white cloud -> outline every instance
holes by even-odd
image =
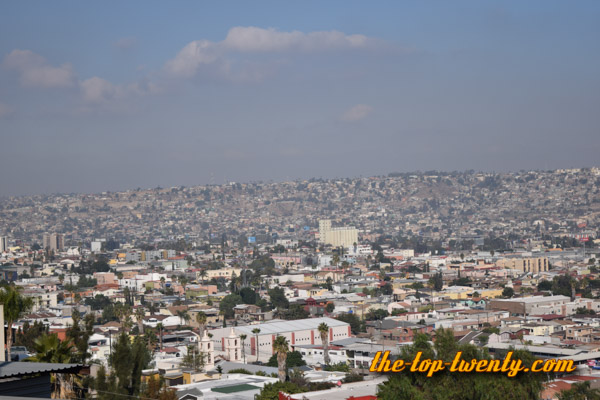
[[[137,38],[133,37],[123,37],[114,42],[114,46],[121,50],[128,50],[134,48],[137,44]]]
[[[210,64],[214,62],[218,59],[216,46],[213,42],[206,40],[198,40],[188,44],[179,52],[175,58],[167,62],[166,67],[167,71],[173,75],[187,77],[194,75],[198,67],[203,64]]]
[[[84,101],[93,104],[99,104],[106,103],[112,100],[122,98],[128,95],[144,95],[160,91],[156,84],[148,81],[142,81],[126,85],[115,85],[104,79],[97,77],[93,77],[83,81],[79,84]]]
[[[0,103],[0,118],[6,117],[10,115],[15,111],[14,108],[6,104]]]
[[[365,47],[368,41],[367,37],[363,35],[345,35],[344,33],[336,31],[320,31],[308,33],[304,33],[299,31],[285,32],[278,31],[272,28],[266,29],[255,27],[235,27],[230,29],[225,39],[222,43],[223,46],[230,49],[243,52],[276,52],[292,50],[309,51],[313,51],[334,48],[342,48]]]
[[[70,64],[63,64],[62,66],[56,67],[49,65],[45,58],[28,50],[21,50],[17,49],[5,56],[3,64],[6,68],[17,71],[20,75],[19,79],[21,84],[25,86],[47,88],[70,87],[76,84],[75,74]]]
[[[227,56],[233,53],[279,53],[291,51],[302,52],[313,52],[325,50],[363,48],[367,47],[372,40],[362,34],[349,35],[336,31],[320,31],[305,33],[299,31],[283,32],[272,28],[268,29],[253,27],[235,27],[230,29],[225,39],[219,42],[214,42],[207,40],[197,40],[188,44],[171,60],[166,63],[165,68],[170,75],[178,77],[190,77],[196,74],[201,65],[216,65],[221,73],[227,73],[231,60]]]
[[[352,107],[345,112],[341,115],[340,119],[345,122],[353,122],[361,120],[367,117],[371,113],[373,109],[371,106],[364,104],[359,104]]]
[[[115,96],[116,92],[115,86],[111,83],[101,78],[97,77],[92,77],[92,78],[85,80],[80,83],[80,86],[84,100],[90,103],[102,103],[110,99]]]

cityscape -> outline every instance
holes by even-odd
[[[277,400],[589,400],[600,399],[600,144],[598,112],[600,9],[597,2],[528,4],[517,2],[339,2],[135,2],[124,3],[8,2],[0,6],[0,193],[0,381],[0,399]]]

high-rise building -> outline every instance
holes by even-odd
[[[52,233],[54,234],[43,234],[43,248],[53,251],[61,251],[64,247],[64,234]]]
[[[0,236],[0,253],[8,251],[8,237],[4,236]]]
[[[353,227],[341,227],[331,228],[331,220],[319,220],[319,227],[320,241],[323,243],[328,244],[334,247],[340,247],[349,248],[358,242],[358,230]]]

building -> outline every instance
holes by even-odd
[[[331,220],[319,220],[319,238],[322,243],[328,244],[334,247],[352,248],[358,241],[358,230],[353,227],[340,227],[332,228],[331,224]]]
[[[54,234],[43,234],[43,248],[52,251],[59,251],[63,250],[64,246],[64,235],[62,234],[52,233]]]
[[[572,301],[569,297],[561,295],[557,295],[555,296],[535,296],[522,298],[504,299],[492,299],[490,302],[490,308],[495,311],[507,311],[511,313],[511,315],[539,315],[550,314],[567,315],[567,305]]]
[[[0,236],[0,253],[9,251],[8,250],[8,237],[4,236]]]
[[[318,328],[321,323],[326,323],[329,327],[329,341],[345,339],[351,337],[350,324],[330,318],[324,317],[288,321],[276,320],[264,323],[211,330],[215,351],[227,352],[227,341],[233,330],[237,336],[245,334],[246,338],[243,344],[245,354],[248,360],[254,360],[267,361],[273,354],[273,344],[277,336],[284,336],[288,340],[290,348],[294,349],[296,345],[322,345]],[[259,329],[259,333],[254,333],[254,329]]]
[[[523,272],[528,272],[537,273],[544,272],[549,270],[549,265],[548,258],[546,257],[522,258],[518,257],[513,257],[509,258],[506,258],[496,261],[496,266],[503,268],[514,269]]]

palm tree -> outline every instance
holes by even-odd
[[[205,329],[206,329],[207,317],[205,313],[201,311],[198,311],[196,315],[196,321],[199,325],[200,329],[200,335],[202,336]]]
[[[28,358],[27,361],[53,363],[70,363],[75,353],[75,349],[71,340],[66,340],[60,341],[56,333],[48,334],[44,333],[34,341],[34,349],[36,354]]]
[[[13,339],[13,332],[12,327],[13,323],[19,319],[21,315],[30,310],[33,306],[33,300],[32,298],[21,295],[20,288],[10,285],[0,290],[0,304],[3,304],[4,308],[4,319],[7,324],[6,344],[7,350],[7,361],[11,361],[11,350]]]
[[[140,307],[136,309],[135,314],[136,319],[138,323],[138,334],[143,335],[144,331],[143,324],[143,319],[145,315],[145,312],[143,308]]]
[[[277,336],[273,344],[273,351],[277,354],[278,370],[278,376],[281,383],[285,382],[286,378],[287,372],[286,368],[287,354],[289,350],[288,342],[286,338],[282,336]]]
[[[181,325],[184,325],[186,321],[188,321],[190,318],[187,310],[178,310],[177,313],[177,315],[180,319]]]
[[[318,327],[318,329],[323,346],[324,354],[324,361],[327,366],[330,362],[328,350],[328,340],[329,328],[327,324],[323,322]]]
[[[204,268],[202,269],[201,269],[199,274],[201,278],[202,284],[206,283],[205,282],[205,277],[207,276],[207,272],[205,268]]]
[[[240,337],[242,349],[243,360],[244,364],[246,363],[245,354],[245,341],[247,337],[247,335],[245,334],[241,334]]]
[[[60,341],[56,333],[50,334],[45,333],[34,341],[34,349],[36,354],[26,359],[25,361],[34,362],[59,363],[70,363],[75,361],[73,358],[76,349],[71,340],[66,340]],[[53,398],[71,398],[73,393],[74,380],[74,376],[62,374],[52,374],[52,378],[54,385],[53,394]]]
[[[163,346],[163,333],[164,327],[162,323],[158,323],[157,326],[157,327],[159,330],[160,346],[160,350],[162,350]]]
[[[257,358],[256,360],[258,363],[259,359],[259,352],[258,339],[258,335],[261,331],[261,329],[259,328],[254,328],[252,331],[252,332],[255,336],[255,340],[256,354]]]

